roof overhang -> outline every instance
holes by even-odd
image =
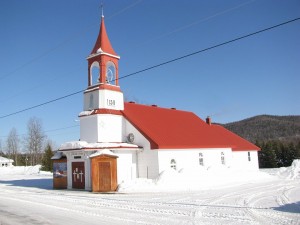
[[[93,151],[97,151],[106,149],[113,150],[134,150],[139,151],[137,150],[142,150],[143,148],[137,145],[123,142],[118,143],[108,142],[104,142],[98,143],[100,142],[94,143],[89,143],[85,141],[75,141],[73,142],[67,142],[61,145],[58,151],[71,151],[76,150]]]

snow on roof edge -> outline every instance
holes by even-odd
[[[104,142],[100,143],[89,143],[85,141],[74,141],[72,142],[67,142],[61,145],[59,149],[60,150],[69,150],[92,149],[96,149],[115,148],[136,148],[134,149],[140,148],[138,145],[121,142],[121,143]]]

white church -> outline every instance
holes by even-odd
[[[118,62],[120,58],[114,50],[108,38],[104,22],[104,17],[102,16],[99,34],[94,47],[87,59],[88,63],[88,86],[84,93],[83,110],[79,115],[80,123],[80,141],[63,143],[53,158],[54,172],[54,188],[83,189],[95,192],[115,191],[120,183],[138,178],[155,178],[163,171],[171,168],[178,170],[185,168],[190,168],[220,166],[242,170],[258,170],[258,154],[259,148],[246,140],[220,126],[212,124],[209,117],[204,121],[193,113],[172,108],[163,108],[156,105],[144,105],[131,102],[124,102],[124,97],[118,82]],[[97,82],[93,83],[93,67],[99,68],[99,74],[97,74]]]

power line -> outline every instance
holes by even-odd
[[[65,98],[67,98],[80,93],[84,91],[85,90],[82,90],[75,92],[58,98],[51,100],[48,101],[34,106],[33,106],[17,111],[0,117],[0,119],[4,118],[17,114],[30,110],[36,108],[49,104],[53,102],[61,100]]]
[[[57,131],[64,130],[76,127],[78,127],[81,125],[73,125],[71,126],[64,127],[48,130],[47,130],[42,133],[48,133]],[[20,137],[24,136],[23,137],[27,135],[25,134],[17,134],[16,136]],[[0,136],[0,138],[6,138],[9,136],[7,135],[5,136]]]
[[[213,46],[197,51],[180,57],[164,62],[141,70],[121,77],[119,79],[127,78],[128,77],[144,72],[161,66],[177,61],[194,55],[219,47],[248,37],[264,32],[278,27],[285,25],[289,23],[294,22],[300,19],[300,17],[298,18],[281,23],[268,28],[263,29],[246,35],[230,40]]]
[[[204,49],[199,50],[189,54],[169,60],[155,65],[123,76],[119,77],[119,80],[133,76],[164,65],[169,64],[182,59],[186,58],[217,48],[237,41],[265,32],[279,27],[296,21],[300,19],[300,17],[294,19],[278,24],[261,30],[233,39],[224,42]],[[1,119],[17,114],[36,108],[55,102],[72,96],[83,92],[85,89],[54,99],[34,106],[32,106],[24,109],[8,114],[1,116],[0,119]]]
[[[66,39],[49,49],[34,57],[28,61],[20,65],[10,72],[0,77],[0,80],[2,80],[14,74],[25,67],[46,56],[60,48],[68,43],[72,40],[85,33],[85,31],[87,31],[97,25],[95,24],[91,25],[88,26],[80,31],[73,34]],[[107,18],[110,19],[132,8],[141,2],[141,0],[137,0],[137,1],[127,6],[116,12],[112,15]]]

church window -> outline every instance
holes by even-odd
[[[94,108],[94,99],[93,94],[90,95],[89,104],[89,108],[90,110]]]
[[[249,151],[248,154],[248,161],[251,161],[251,155]]]
[[[225,165],[225,157],[224,152],[221,152],[221,164],[224,165]]]
[[[176,163],[175,159],[172,159],[170,165],[172,169],[176,170]]]
[[[203,166],[204,165],[203,154],[204,153],[199,153],[199,165]]]

